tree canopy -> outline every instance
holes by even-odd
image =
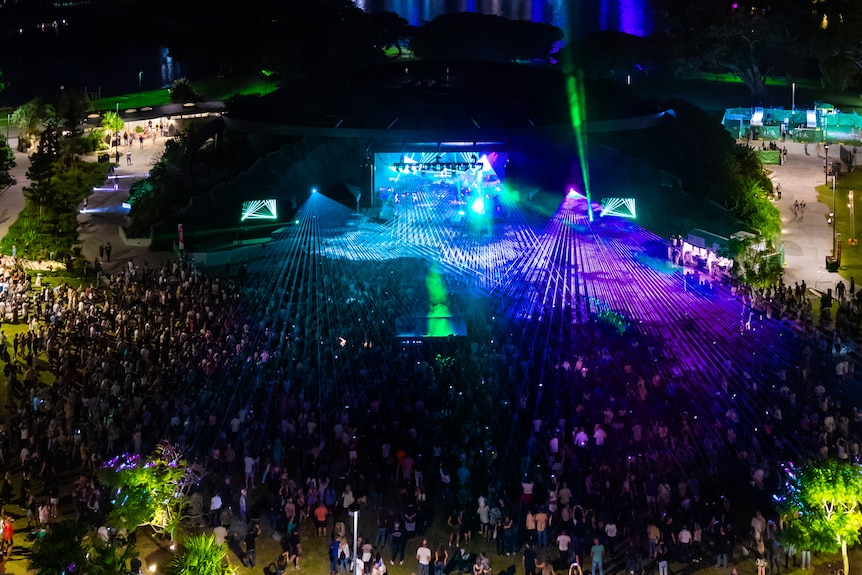
[[[862,4],[852,0],[842,0],[820,3],[817,8],[823,12],[817,12],[812,41],[812,50],[818,61],[823,84],[844,90],[862,84],[862,43],[859,36],[859,30],[862,25]]]
[[[42,129],[44,122],[48,119],[54,117],[54,111],[53,106],[47,104],[40,98],[34,98],[15,109],[11,116],[11,121],[17,126],[19,133],[19,150],[22,150],[30,146],[33,141],[37,140]]]
[[[0,191],[14,184],[15,184],[15,179],[10,172],[16,165],[14,153],[8,142],[3,135],[0,135]]]
[[[549,24],[507,19],[499,16],[464,12],[441,15],[415,30],[411,42],[411,48],[416,56],[423,59],[480,60],[504,62],[537,60],[548,62],[557,43],[564,39],[563,30]]]
[[[124,529],[130,532],[142,525],[148,525],[158,532],[174,533],[181,523],[189,489],[201,479],[201,469],[185,460],[177,448],[164,441],[145,459],[135,454],[124,454],[104,463],[99,473],[100,481],[112,490],[113,497],[106,523],[117,529]]]
[[[709,2],[691,2],[684,0],[652,0],[656,17],[656,31],[652,40],[669,48],[675,70],[679,72],[691,71],[729,73],[741,79],[755,99],[766,95],[766,80],[767,76],[799,75],[812,58],[809,41],[813,30],[810,14],[810,2],[803,0],[767,0],[755,2],[736,2],[732,4]]]
[[[188,132],[182,132],[177,137],[166,141],[164,151],[150,171],[149,177],[134,183],[130,190],[129,202],[131,206],[130,215],[132,223],[128,231],[129,234],[137,237],[148,236],[151,226],[177,213],[188,204],[190,193],[183,171],[183,161],[188,145]]]
[[[566,46],[562,52],[574,65],[583,70],[587,78],[606,78],[621,81],[629,74],[647,74],[652,70],[659,67],[666,58],[661,45],[647,38],[609,30],[589,35]]]
[[[350,0],[319,0],[309,2],[250,0],[242,3],[228,5],[213,11],[207,3],[197,2],[170,3],[166,9],[175,16],[158,23],[156,33],[169,48],[172,56],[192,72],[205,74],[220,73],[224,74],[257,72],[262,69],[273,70],[283,77],[302,77],[310,70],[327,69],[331,72],[357,64],[364,64],[383,57],[383,48],[378,31],[373,28],[374,21]],[[219,42],[203,41],[200,34],[219,34]],[[183,22],[195,21],[197,33],[189,33]]]
[[[830,459],[823,461],[806,463],[798,467],[792,464],[785,469],[786,475],[783,498],[778,502],[784,523],[782,538],[800,549],[808,549],[826,553],[834,553],[840,550],[843,556],[845,573],[849,575],[849,561],[846,548],[859,542],[862,525],[862,470],[857,464]]]

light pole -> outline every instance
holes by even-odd
[[[829,160],[828,156],[829,144],[825,142],[824,147],[825,154],[824,167],[824,185],[828,185],[829,165]]]
[[[7,145],[9,144],[10,133],[11,113],[7,113],[6,139]]]
[[[357,559],[360,557],[357,549],[358,539],[358,523],[360,512],[360,504],[353,502],[348,508],[349,516],[353,518],[353,575],[361,575],[361,573],[358,569],[358,564]]]
[[[854,191],[849,189],[848,194],[848,205],[851,222],[851,239],[854,240],[855,245],[855,212]]]
[[[792,104],[791,109],[792,107],[792,112],[795,112],[795,101],[796,83],[792,82],[791,86],[792,90]]]
[[[832,188],[833,202],[832,227],[833,233],[833,257],[837,257],[837,230],[836,226],[837,222],[836,201],[836,176],[833,172],[833,184]]]
[[[139,99],[141,95],[142,77],[142,71],[139,71],[138,75],[139,87]]]

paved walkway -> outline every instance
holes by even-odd
[[[782,222],[782,238],[785,244],[785,283],[791,285],[804,280],[808,287],[824,290],[833,287],[841,279],[838,273],[828,272],[825,267],[825,257],[832,255],[832,229],[827,222],[827,216],[832,210],[832,206],[817,202],[816,186],[824,184],[825,176],[823,168],[825,158],[822,148],[818,157],[814,144],[808,144],[808,156],[803,143],[787,142],[779,145],[788,149],[787,162],[779,166],[768,166],[774,173],[773,182],[781,185],[782,197],[774,202],[780,211]],[[804,202],[806,207],[795,214],[793,210],[794,202]],[[830,146],[830,158],[837,157],[839,145]]]
[[[110,242],[112,247],[111,262],[103,261],[103,267],[107,273],[114,272],[131,259],[137,266],[144,261],[157,264],[171,257],[170,254],[151,252],[148,248],[133,244],[126,245],[119,234],[119,227],[127,223],[129,189],[134,182],[145,177],[164,150],[165,138],[159,137],[155,142],[151,139],[145,140],[142,147],[138,141],[131,146],[120,146],[121,157],[113,175],[108,178],[104,185],[94,189],[85,206],[81,203],[79,217],[79,238],[83,248],[83,254],[91,264],[99,254],[99,246]],[[30,184],[26,174],[30,164],[28,155],[15,151],[16,166],[11,172],[17,183],[0,192],[0,237],[4,237],[25,206],[23,188]],[[9,143],[14,149],[17,144],[17,137],[13,128]],[[90,161],[98,161],[94,152],[84,158]],[[131,165],[127,164],[126,152],[131,152]],[[115,160],[114,149],[111,149],[111,161]],[[137,124],[129,123],[130,128],[134,129]]]
[[[81,204],[78,218],[79,228],[79,236],[84,256],[92,264],[99,255],[99,246],[110,242],[112,249],[109,262],[106,257],[101,257],[105,273],[112,273],[129,261],[138,266],[145,261],[151,264],[158,264],[171,256],[166,253],[151,252],[148,247],[139,245],[134,242],[124,243],[119,233],[119,227],[128,224],[128,207],[129,191],[133,183],[146,177],[149,171],[164,151],[165,138],[159,137],[154,141],[150,139],[145,140],[142,147],[137,141],[131,146],[120,146],[120,162],[116,163],[114,173],[110,175],[104,185],[96,188],[88,199],[86,207]],[[131,164],[127,163],[126,153],[131,153]],[[111,161],[115,160],[115,152],[112,147]],[[97,160],[93,154],[92,161]]]

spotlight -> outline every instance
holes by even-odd
[[[316,194],[318,192],[318,188],[316,187],[312,187],[311,190],[311,194]]]

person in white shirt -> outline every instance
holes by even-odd
[[[610,519],[605,525],[604,529],[607,541],[607,551],[610,557],[614,554],[615,550],[615,542],[618,534],[617,527],[613,519]]]
[[[432,555],[430,549],[427,544],[427,540],[423,539],[422,543],[417,550],[416,556],[419,566],[419,570],[418,575],[429,575],[430,564]]]
[[[582,427],[575,433],[574,440],[575,446],[582,449],[587,447],[588,443],[588,437],[583,427]]]
[[[594,430],[593,437],[596,447],[602,448],[607,438],[607,434],[601,426],[600,424],[596,424]]]
[[[217,492],[211,497],[210,504],[210,526],[214,527],[218,526],[221,522],[221,514],[222,500],[219,493]]]
[[[571,538],[566,530],[564,530],[557,536],[556,540],[559,554],[560,562],[564,564],[569,564],[569,556],[570,552]]]
[[[678,534],[677,540],[680,547],[680,557],[682,561],[687,562],[690,557],[690,552],[692,535],[688,527],[684,525]]]
[[[246,489],[255,489],[255,474],[259,459],[249,454],[245,454],[244,459],[245,485]]]

